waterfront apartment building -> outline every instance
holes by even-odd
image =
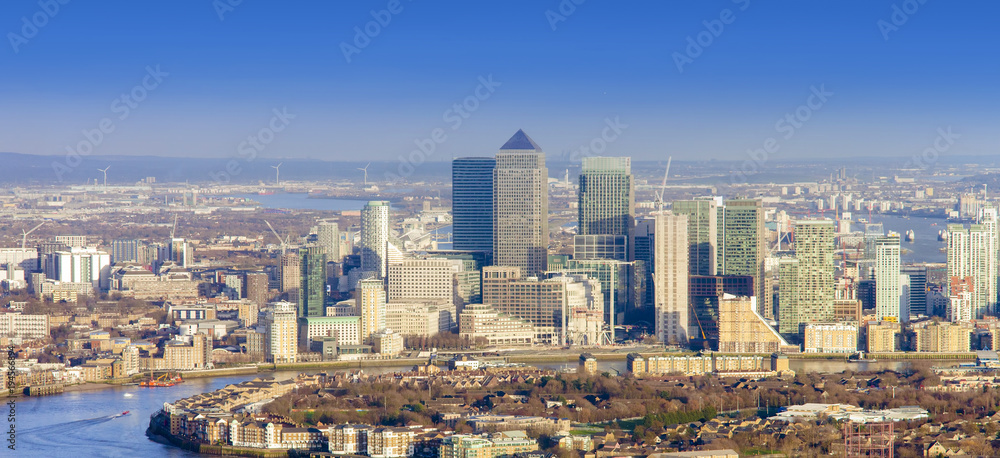
[[[461,337],[474,341],[480,338],[486,339],[489,346],[527,346],[533,344],[535,333],[532,324],[522,319],[497,312],[494,308],[487,304],[468,304],[459,315],[459,333]]]
[[[356,308],[360,315],[360,338],[363,343],[370,342],[371,335],[386,328],[386,297],[383,280],[375,279],[365,279],[358,282],[356,290]]]
[[[805,323],[834,322],[833,302],[835,293],[834,264],[834,222],[830,220],[805,220],[795,223],[795,258],[781,261],[779,265],[779,333],[788,336],[801,336]]]
[[[992,313],[996,309],[997,293],[997,223],[996,208],[988,207],[980,210],[979,224],[973,224],[966,228],[960,224],[950,224],[946,227],[948,232],[947,249],[947,272],[949,285],[971,279],[971,284],[959,291],[949,291],[949,296],[954,297],[967,296],[966,311],[953,314],[953,316],[963,319],[967,316],[977,319]]]
[[[49,321],[47,315],[37,315],[23,314],[20,312],[9,312],[5,313],[0,313],[0,337],[12,337],[24,339],[42,339],[49,336]]]
[[[360,345],[362,341],[360,335],[360,326],[361,316],[329,316],[327,317],[303,317],[298,320],[299,326],[298,333],[300,346],[307,347],[315,340],[326,337],[335,337],[339,345]]]
[[[857,324],[845,322],[836,322],[832,323],[809,323],[805,325],[804,336],[804,353],[845,353],[850,354],[858,351],[858,345],[859,333]]]
[[[548,170],[545,164],[545,156],[540,147],[519,129],[501,148],[496,157],[493,179],[493,259],[495,265],[520,268],[527,276],[537,276],[547,270],[548,224]]]
[[[881,237],[875,240],[876,260],[875,264],[876,296],[876,318],[880,320],[894,321],[902,323],[909,322],[909,311],[904,309],[901,295],[900,270],[900,238],[898,233],[890,232],[887,236]]]
[[[900,348],[899,341],[901,330],[901,326],[899,322],[872,322],[867,324],[867,351],[871,353],[888,352],[895,352]]]
[[[557,277],[541,280],[536,277],[522,278],[520,268],[492,266],[483,268],[483,303],[492,305],[498,312],[526,320],[534,327],[536,342],[552,345],[561,345],[565,344],[569,330],[568,316],[570,311],[579,309],[603,311],[603,296],[599,281],[580,276],[571,276]]]
[[[266,307],[262,323],[265,330],[265,356],[268,362],[277,363],[295,362],[297,357],[298,339],[298,332],[296,312],[296,304],[289,302],[273,302]]]
[[[688,216],[688,223],[689,270],[691,275],[710,276],[716,275],[716,271],[719,266],[718,257],[718,244],[720,240],[718,223],[725,220],[719,217],[719,203],[716,198],[694,200],[674,201],[671,208],[674,213]]]
[[[725,353],[772,353],[792,351],[798,351],[797,347],[786,342],[784,338],[766,322],[757,310],[757,302],[755,297],[737,296],[726,294],[719,301],[719,330],[718,351]]]
[[[479,251],[489,253],[493,251],[493,174],[497,159],[490,157],[465,157],[454,159],[452,163],[452,231],[453,249],[458,250]]]
[[[429,299],[425,300],[391,301],[386,303],[386,328],[405,336],[430,337],[441,332],[451,332],[456,325],[458,320],[455,304],[450,301]]]
[[[662,211],[656,215],[655,241],[654,296],[654,316],[656,337],[664,344],[672,345],[687,346],[690,334],[689,323],[688,284],[688,241],[687,216],[674,214],[668,211]]]
[[[971,322],[950,323],[944,322],[925,321],[918,323],[914,323],[912,327],[914,334],[914,350],[918,352],[939,352],[960,353],[969,352],[971,348],[971,339],[975,330]]]

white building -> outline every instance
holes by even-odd
[[[966,313],[954,313],[956,317],[970,316],[974,319],[980,318],[993,312],[996,306],[997,288],[996,282],[997,274],[997,209],[992,207],[986,207],[979,210],[979,224],[972,224],[968,229],[959,224],[948,224],[947,273],[946,282],[949,286],[949,297],[959,297],[964,295],[969,299],[967,307],[956,307],[957,310],[969,309]],[[955,283],[962,286],[962,291],[953,291]]]
[[[441,332],[450,332],[457,324],[457,317],[455,305],[449,301],[443,301],[427,300],[423,301],[412,301],[390,302],[386,303],[386,327],[395,331],[404,336],[422,336],[429,337]]]
[[[360,330],[360,323],[361,317],[357,316],[340,316],[334,317],[328,316],[326,317],[304,317],[299,319],[299,327],[300,345],[307,346],[315,339],[323,337],[336,337],[339,345],[361,345]]]
[[[877,319],[902,323],[908,322],[909,316],[909,310],[903,310],[903,302],[901,296],[900,273],[900,239],[898,233],[891,232],[885,237],[880,237],[875,241],[876,257],[876,313]]]
[[[687,346],[688,340],[688,320],[689,316],[688,293],[688,264],[689,258],[687,220],[687,215],[676,215],[668,211],[662,211],[656,215],[654,270],[654,315],[656,336],[661,342],[671,345]]]
[[[269,362],[295,362],[297,357],[298,340],[297,335],[296,304],[289,302],[283,301],[269,304],[265,310],[262,322],[265,329],[265,354]]]
[[[40,339],[49,336],[48,317],[45,315],[26,315],[18,312],[0,314],[0,337],[14,337],[24,339]]]
[[[398,261],[402,259],[402,253],[391,234],[390,223],[390,203],[386,201],[371,201],[366,204],[361,212],[361,222],[360,243],[361,253],[360,257],[361,265],[361,272],[374,272],[375,277],[379,279],[386,279],[389,261]]]
[[[369,342],[371,335],[381,330],[386,328],[386,298],[383,281],[376,279],[366,279],[358,282],[356,290],[356,299],[357,303],[356,308],[360,314],[360,336],[362,343]]]
[[[534,340],[534,328],[530,322],[510,316],[499,313],[490,305],[482,304],[470,304],[465,307],[460,315],[459,322],[460,336],[473,340],[480,338],[485,338],[490,346],[520,346],[531,345]]]
[[[807,323],[804,330],[804,352],[809,353],[845,353],[849,354],[857,352],[859,331],[856,324],[842,322],[844,323]]]
[[[402,335],[391,330],[387,329],[378,332],[372,335],[373,354],[374,353],[385,355],[396,355],[402,352],[404,340]]]
[[[458,260],[436,259],[408,259],[388,264],[387,295],[387,301],[391,302],[412,299],[445,299],[452,302],[458,302],[455,292],[455,274],[462,271],[462,261]]]
[[[91,248],[72,248],[68,251],[58,251],[49,255],[51,270],[51,279],[62,282],[79,283],[90,282],[94,289],[108,290],[110,286],[110,255],[106,252]]]

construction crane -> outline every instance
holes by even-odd
[[[27,231],[22,230],[22,241],[21,248],[24,249],[26,248],[26,241],[27,235],[28,235],[33,232],[40,227],[45,224],[45,221],[43,221],[31,229]]]
[[[663,205],[663,196],[665,192],[666,185],[672,160],[672,156],[670,156],[667,163],[664,176],[659,192],[654,191],[655,196],[655,200],[654,202],[657,206],[657,211],[662,211]]]
[[[172,227],[170,234],[170,238],[172,241],[175,237],[175,235],[177,224],[178,216],[176,213],[175,215]]]
[[[279,241],[279,247],[280,245],[282,255],[286,254],[287,238],[283,239],[280,236],[269,222],[266,219],[265,222],[269,228]]]

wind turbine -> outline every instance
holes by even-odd
[[[364,173],[364,184],[366,188],[367,186],[367,171],[370,166],[371,163],[370,162],[363,168],[358,168],[358,170],[362,170]]]
[[[276,170],[276,186],[280,186],[279,176],[280,170],[280,166],[284,163],[280,163],[276,166],[270,166]]]
[[[44,224],[45,224],[45,221],[43,221],[37,225],[33,228],[27,231],[22,230],[23,235],[22,238],[22,243],[21,248],[24,249],[26,248],[26,239],[27,235],[31,233],[40,227]]]
[[[110,165],[103,169],[97,169],[98,171],[102,171],[102,172],[104,176],[103,185],[106,190],[107,186],[107,171],[110,167]]]

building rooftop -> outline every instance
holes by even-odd
[[[499,149],[504,150],[532,150],[541,151],[541,148],[529,137],[520,129]]]

